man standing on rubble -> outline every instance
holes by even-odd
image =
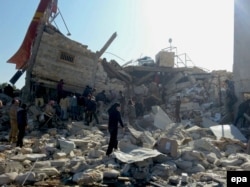
[[[129,123],[132,127],[135,127],[136,115],[136,111],[134,103],[132,99],[131,98],[128,102],[127,109],[127,113],[126,111]]]
[[[25,130],[27,126],[28,123],[27,116],[26,104],[22,104],[20,108],[17,113],[17,117],[18,129],[19,133],[18,131],[18,137],[16,145],[18,147],[19,145],[20,149],[23,145],[23,139],[25,134]]]
[[[233,81],[229,80],[225,80],[226,88],[226,109],[228,114],[230,114],[231,120],[231,122],[234,118],[233,116],[234,106],[237,101],[237,98],[235,94],[234,83]]]
[[[104,109],[104,105],[108,104],[107,103],[107,98],[105,92],[105,90],[100,91],[102,92],[97,93],[97,94],[95,98],[95,99],[97,103],[99,112],[102,113]]]
[[[9,137],[9,142],[11,143],[15,143],[17,140],[18,131],[17,116],[17,111],[19,107],[19,100],[15,99],[12,100],[12,105],[11,105],[9,113],[10,119],[10,123],[11,127]]]
[[[124,127],[123,122],[121,118],[120,109],[120,105],[119,103],[115,103],[109,108],[108,112],[109,116],[108,125],[108,130],[110,134],[110,138],[108,148],[106,152],[106,155],[109,156],[113,151],[113,149],[117,149],[118,147],[118,142],[117,138],[118,130],[118,122],[119,122],[123,129],[123,131],[125,130]]]
[[[118,101],[121,105],[121,111],[120,111],[122,116],[124,116],[125,101],[125,97],[122,91],[120,89],[118,97]]]
[[[92,121],[93,117],[95,118],[96,124],[99,124],[99,121],[96,113],[97,105],[95,99],[95,97],[90,95],[89,95],[87,100],[86,103],[86,116],[85,114],[86,120],[85,118],[86,125],[88,125],[89,126]]]

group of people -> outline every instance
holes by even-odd
[[[58,83],[56,88],[57,90],[57,102],[53,101],[48,102],[45,107],[45,120],[49,128],[53,124],[51,119],[53,115],[57,114],[55,107],[57,103],[60,109],[58,114],[62,120],[67,120],[70,116],[72,120],[78,120],[81,115],[85,125],[90,125],[95,120],[95,124],[99,124],[100,120],[97,116],[104,111],[108,105],[112,104],[110,108],[107,111],[109,116],[108,125],[108,129],[110,136],[109,145],[106,154],[108,156],[112,153],[114,149],[117,149],[117,140],[118,126],[119,122],[124,129],[123,119],[127,117],[129,125],[134,126],[136,121],[136,117],[143,116],[144,113],[143,98],[136,98],[126,99],[122,91],[120,91],[116,94],[110,90],[109,97],[107,97],[105,89],[97,93],[95,88],[91,88],[88,84],[84,89],[81,95],[72,94],[68,96],[64,90],[64,82],[62,78]],[[180,97],[176,104],[177,109],[176,114],[176,118],[179,123],[180,120],[179,114],[180,102]],[[38,102],[36,103],[44,103],[37,98]]]
[[[14,98],[12,101],[11,106],[9,112],[11,130],[10,128],[9,141],[11,143],[16,143],[16,146],[21,147],[23,147],[23,139],[25,134],[25,130],[27,126],[28,122],[27,111],[27,105],[24,103],[21,104],[20,100]],[[108,147],[106,154],[108,156],[112,153],[114,149],[117,149],[118,143],[117,137],[118,131],[118,124],[119,122],[122,127],[124,131],[124,127],[122,119],[120,112],[121,105],[119,103],[115,103],[110,107],[108,111],[109,117],[108,128],[110,135],[110,139]],[[51,127],[52,123],[51,117],[55,114],[55,101],[51,100],[45,105],[44,116],[45,120],[48,125],[48,127]],[[94,100],[94,96],[93,95],[92,97],[90,92],[87,97],[85,105],[86,109],[86,122],[90,124],[92,116],[93,115],[95,119],[95,113],[90,114],[89,108],[90,102]]]
[[[67,120],[70,116],[72,120],[80,120],[81,115],[85,125],[90,125],[94,119],[97,125],[100,121],[98,118],[98,112],[103,112],[106,105],[111,103],[111,98],[113,103],[107,111],[109,116],[108,121],[108,130],[110,134],[109,142],[106,154],[108,157],[115,150],[117,149],[118,143],[117,137],[118,131],[118,125],[120,124],[124,132],[125,128],[123,121],[124,117],[127,117],[128,121],[131,126],[135,125],[136,118],[143,115],[144,108],[142,100],[126,99],[122,91],[119,91],[117,96],[112,93],[109,94],[113,96],[109,98],[106,95],[105,89],[96,94],[96,89],[87,85],[80,96],[72,92],[71,95],[67,95],[64,91],[64,82],[62,78],[56,87],[57,91],[57,100],[49,100],[45,105],[44,97],[46,94],[46,90],[42,82],[40,83],[36,91],[35,104],[40,107],[44,107],[44,120],[48,127],[52,127],[52,119],[54,115],[58,115],[63,120]],[[9,142],[16,143],[16,146],[23,147],[23,139],[28,122],[27,117],[27,106],[23,103],[21,104],[19,100],[14,98],[9,111],[11,130],[10,128]],[[244,113],[250,112],[250,100],[248,100],[239,105],[238,114],[234,122],[235,126],[237,124],[240,118],[244,118]],[[177,123],[181,122],[180,113],[181,97],[177,95],[175,103],[175,119]],[[235,103],[236,102],[232,91],[234,89],[228,81],[227,94],[228,100]],[[231,109],[232,103],[229,103],[227,107]],[[1,108],[2,103],[0,103]]]
[[[44,112],[44,118],[42,126],[46,123],[50,128],[52,125],[52,119],[55,115],[59,117],[62,121],[66,121],[70,119],[74,121],[84,120],[85,125],[90,125],[93,121],[94,118],[97,125],[99,124],[99,120],[97,116],[97,112],[104,110],[104,105],[108,104],[109,100],[106,95],[104,90],[96,94],[96,89],[91,87],[87,85],[83,91],[81,95],[64,91],[64,82],[62,78],[58,83],[56,88],[57,92],[57,98],[48,101],[45,105],[44,98],[46,92],[43,83],[39,83],[36,89],[35,100],[35,105],[41,108]],[[98,111],[97,110],[98,107]]]

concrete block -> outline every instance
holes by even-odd
[[[178,149],[178,144],[176,140],[172,140],[167,138],[161,138],[157,143],[157,150],[162,153],[169,154],[173,157],[177,157]]]
[[[156,55],[155,60],[156,58],[156,62],[159,66],[168,67],[174,67],[174,60],[175,54],[174,52],[162,51],[161,51]]]

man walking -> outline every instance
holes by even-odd
[[[123,122],[121,118],[120,109],[120,104],[118,103],[114,103],[108,111],[109,115],[108,128],[108,130],[110,134],[110,138],[108,148],[106,152],[106,155],[109,156],[113,151],[113,149],[117,149],[118,147],[118,142],[117,138],[118,130],[118,122],[119,122],[123,129],[123,131],[125,130],[124,127]]]

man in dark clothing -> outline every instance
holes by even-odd
[[[124,127],[123,122],[121,118],[120,109],[120,104],[118,103],[114,103],[108,111],[109,117],[108,125],[108,129],[110,134],[110,138],[108,148],[106,152],[106,155],[109,156],[113,151],[113,149],[117,149],[118,143],[117,137],[118,131],[118,122],[119,122],[123,129],[124,132]]]
[[[88,97],[89,94],[90,96],[92,92],[92,88],[88,85],[87,85],[84,90],[83,92],[83,96],[86,97]]]
[[[85,109],[85,105],[86,105],[85,103],[85,99],[83,95],[79,95],[81,96],[77,97],[78,99],[78,104],[79,108],[78,113],[79,120],[82,120],[84,115]]]
[[[118,101],[121,105],[121,111],[120,112],[122,116],[124,116],[124,112],[125,104],[126,100],[125,102],[125,97],[122,91],[120,89],[118,97]]]
[[[105,90],[102,90],[102,92],[100,92],[96,95],[95,99],[97,103],[98,107],[98,112],[101,113],[105,110],[104,107],[105,109],[104,105],[107,104],[107,96],[106,98]]]
[[[103,91],[99,93],[96,95],[96,100],[97,102],[101,101],[105,104],[107,104],[107,98],[105,92],[105,90],[101,90]]]
[[[87,100],[86,103],[86,113],[85,117],[86,125],[88,125],[92,122],[92,118],[94,117],[96,121],[97,124],[99,124],[98,117],[97,119],[96,111],[97,105],[93,96],[89,95]]]
[[[97,104],[95,100],[95,98],[93,95],[91,98],[91,102],[93,107],[92,108],[92,114],[96,122],[96,124],[99,124],[99,121],[97,115]]]
[[[136,101],[135,103],[136,117],[139,117],[144,115],[144,107],[142,102],[140,101]]]
[[[238,107],[238,111],[237,116],[234,122],[234,124],[236,127],[238,122],[242,117],[243,119],[243,120],[242,124],[244,125],[246,120],[244,116],[244,113],[248,113],[248,112],[250,108],[250,99],[247,100],[241,103]]]
[[[96,122],[96,124],[100,124],[99,123],[96,113],[96,106],[97,108],[96,104],[97,105],[94,97],[90,95],[88,95],[88,97],[86,101],[85,119],[86,125],[89,125],[92,121],[93,117],[95,118]]]
[[[88,125],[89,125],[90,121],[92,121],[92,116],[90,112],[91,104],[91,95],[90,94],[86,97],[85,104],[85,124]]]
[[[18,110],[17,115],[18,131],[19,129],[18,135],[18,139],[16,144],[17,148],[18,146],[21,147],[23,146],[23,138],[25,134],[25,130],[27,126],[27,115],[26,104],[22,104],[21,108]]]
[[[229,113],[233,113],[233,108],[235,103],[237,102],[237,98],[235,94],[234,85],[233,81],[229,80],[225,80],[226,88],[226,106]]]

